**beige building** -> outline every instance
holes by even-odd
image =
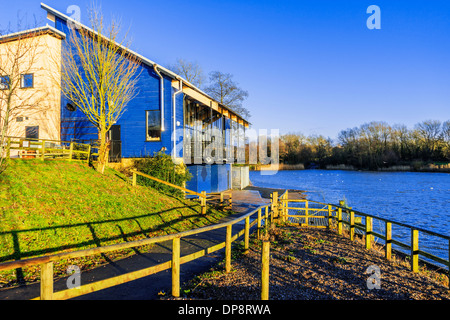
[[[61,44],[65,34],[49,26],[20,32],[0,37],[0,127],[7,136],[55,140],[60,140],[60,116],[61,100],[60,79],[61,57]]]

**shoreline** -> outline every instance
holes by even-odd
[[[306,190],[292,189],[283,189],[262,187],[251,185],[243,189],[246,190],[254,190],[259,191],[262,198],[271,199],[271,194],[275,191],[281,194],[287,190],[289,199],[304,199],[308,200],[308,192],[310,192]],[[444,269],[439,264],[431,261],[426,260],[421,257],[420,262],[431,270],[438,271]],[[403,259],[408,259],[409,255],[405,252],[396,248],[392,248],[392,252]],[[305,170],[311,170],[310,168]]]
[[[303,169],[284,167],[280,166],[280,167],[277,171],[297,171],[314,170],[337,171],[344,171],[367,172],[402,172],[425,173],[450,173],[450,167],[440,168],[425,168],[415,169],[409,166],[396,166],[384,168],[381,168],[377,170],[363,169],[358,169],[353,167],[347,166],[328,166],[325,168],[301,168]],[[250,167],[250,171],[275,171],[268,168],[260,167],[255,168]]]

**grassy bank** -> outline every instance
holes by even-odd
[[[107,169],[105,174],[101,175],[94,170],[82,165],[56,161],[46,162],[30,160],[24,161],[17,160],[12,162],[8,169],[0,177],[0,263],[13,260],[24,259],[67,251],[75,251],[177,232],[207,225],[216,222],[229,213],[210,208],[206,216],[201,216],[199,203],[164,194],[150,188],[142,187],[132,188],[126,177],[111,169]],[[31,268],[17,273],[9,272],[0,274],[0,287],[18,280],[26,282],[36,280],[38,276],[37,268]],[[130,250],[79,260],[76,264],[84,269],[132,254],[134,250]],[[75,262],[64,261],[56,266],[56,273],[64,274],[66,266]]]

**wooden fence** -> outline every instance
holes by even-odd
[[[4,271],[33,266],[40,266],[41,273],[40,292],[40,296],[32,300],[64,300],[84,295],[125,283],[160,272],[165,270],[172,269],[172,295],[179,298],[180,292],[180,266],[186,263],[225,248],[225,270],[227,273],[231,272],[231,265],[232,243],[244,234],[244,250],[248,250],[249,244],[250,229],[257,224],[259,232],[264,221],[268,220],[272,212],[270,209],[271,205],[267,204],[259,207],[252,211],[240,217],[228,222],[164,236],[101,247],[79,251],[40,257],[24,260],[14,261],[0,264],[0,271]],[[172,259],[157,265],[111,278],[80,286],[81,287],[54,292],[53,285],[53,264],[57,261],[68,259],[79,258],[126,249],[165,242],[166,241],[172,241]],[[185,256],[181,256],[180,247],[180,242],[182,238],[218,229],[226,229],[225,240],[220,243]],[[238,223],[245,220],[245,227],[240,231],[233,234],[232,227]],[[257,216],[254,220],[250,223],[251,217]],[[265,215],[261,214],[264,209]]]
[[[424,257],[448,267],[449,285],[450,287],[450,261],[434,255],[424,250],[421,250],[419,244],[419,232],[439,238],[445,241],[447,245],[447,251],[450,258],[450,236],[445,235],[418,227],[398,222],[372,215],[360,212],[344,206],[343,201],[338,205],[324,203],[308,200],[294,200],[285,198],[279,200],[282,202],[281,207],[283,218],[292,222],[301,221],[296,223],[304,226],[335,229],[339,235],[343,235],[344,228],[348,231],[349,238],[353,241],[357,230],[364,237],[366,249],[371,249],[375,236],[385,242],[385,258],[390,261],[392,257],[392,245],[396,245],[409,251],[409,255],[411,264],[411,269],[414,273],[419,271],[419,258]],[[393,226],[403,227],[409,229],[410,233],[410,244],[403,243],[400,238],[394,239],[392,231]],[[382,234],[375,232],[373,226],[375,221],[384,224],[384,233]],[[290,210],[299,211],[303,211],[305,214],[289,214]],[[294,203],[301,205],[303,207],[293,207]],[[320,206],[312,209],[311,204]],[[345,219],[344,214],[347,216]]]
[[[135,187],[137,184],[137,177],[138,175],[154,181],[182,191],[187,195],[195,195],[200,199],[201,211],[202,214],[206,214],[207,208],[207,203],[208,195],[211,196],[215,194],[208,194],[204,191],[199,193],[171,183],[149,175],[141,172],[139,172],[133,169],[131,171],[133,175],[132,178],[132,185]],[[228,202],[225,201],[224,192],[216,194],[219,196],[219,204],[222,206],[228,206],[226,205],[232,206],[232,195],[230,192],[229,195]]]
[[[41,139],[29,139],[21,137],[8,137],[6,139],[7,147],[6,145],[7,158],[11,157],[11,151],[17,151],[17,156],[22,159],[31,159],[52,160],[66,160],[70,162],[78,162],[89,163],[91,152],[91,145],[65,141]]]
[[[187,231],[153,238],[84,250],[4,263],[0,265],[0,271],[4,271],[33,266],[40,266],[41,273],[40,294],[35,300],[62,300],[77,297],[125,283],[166,270],[171,269],[172,279],[172,294],[175,298],[180,296],[180,266],[186,263],[225,248],[225,272],[231,272],[232,243],[244,234],[244,251],[249,250],[249,238],[251,230],[254,225],[259,239],[263,229],[267,230],[267,226],[275,219],[295,223],[296,219],[304,219],[298,224],[309,227],[323,227],[332,229],[343,235],[344,225],[349,231],[349,236],[353,241],[355,234],[355,230],[360,230],[366,239],[366,248],[370,250],[374,236],[385,240],[386,259],[391,259],[392,243],[409,249],[411,253],[411,266],[413,272],[418,272],[419,255],[423,256],[444,264],[449,265],[449,261],[435,256],[419,249],[418,232],[425,232],[444,239],[450,242],[450,237],[426,230],[359,212],[343,206],[323,203],[307,200],[298,200],[288,199],[287,191],[279,196],[277,192],[273,192],[271,203],[263,205],[240,217],[227,222]],[[83,285],[77,288],[54,292],[53,285],[53,264],[57,261],[68,259],[79,258],[131,248],[160,243],[172,240],[171,260],[146,268],[107,279]],[[182,239],[191,236],[218,229],[226,229],[223,242],[187,255],[181,256],[180,244]],[[270,243],[263,240],[261,254],[261,300],[269,300],[269,287]],[[411,229],[411,245],[407,245],[392,237],[391,227],[394,224]],[[386,234],[379,234],[373,231],[373,218],[382,221],[386,224]],[[233,226],[245,220],[245,224],[243,229],[233,234]],[[290,210],[304,211],[304,214],[290,214]],[[343,213],[347,213],[350,219],[343,219]],[[318,224],[316,219],[322,219],[326,223]],[[361,221],[357,222],[356,216],[360,216]],[[321,207],[312,207],[313,203]],[[294,204],[303,206],[295,208]]]

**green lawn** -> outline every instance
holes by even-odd
[[[72,251],[141,239],[196,228],[214,223],[229,213],[210,208],[206,216],[200,215],[200,206],[197,202],[161,193],[151,188],[140,186],[133,188],[119,172],[109,169],[102,175],[85,165],[69,163],[61,161],[15,160],[0,177],[0,262],[23,259],[66,251]],[[20,271],[19,275],[13,271],[0,273],[0,286],[14,282],[18,277],[27,282],[38,279],[38,267]],[[76,263],[84,269],[103,263],[110,259],[117,259],[133,253],[132,249],[81,260]],[[64,274],[65,266],[74,262],[64,261],[55,266],[57,273]]]

